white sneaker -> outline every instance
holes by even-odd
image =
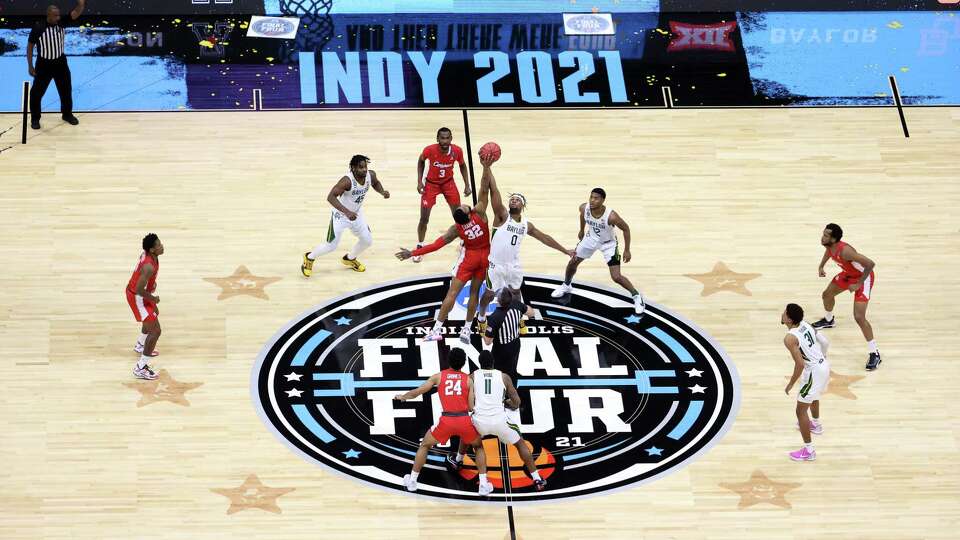
[[[424,336],[422,340],[424,342],[430,342],[441,341],[443,338],[439,331],[432,331]]]
[[[156,373],[148,366],[150,365],[146,365],[142,368],[136,367],[132,370],[136,378],[147,380],[153,380],[158,377]]]
[[[571,293],[573,289],[571,285],[565,283],[562,284],[551,293],[551,298],[560,298]]]
[[[487,496],[493,492],[494,488],[493,484],[489,482],[484,483],[480,483],[478,492],[480,496]]]
[[[640,315],[644,313],[645,309],[645,304],[642,295],[638,293],[634,298],[634,304],[635,314]]]
[[[462,329],[459,335],[459,338],[462,343],[469,345],[471,342],[471,334],[470,327],[466,324]]]
[[[407,491],[414,492],[418,490],[418,485],[416,481],[412,479],[411,474],[406,474],[408,475],[404,475],[403,480],[404,485]]]

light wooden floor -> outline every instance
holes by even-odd
[[[87,114],[76,129],[47,120],[48,129],[0,157],[0,377],[3,381],[0,403],[0,538],[338,538],[446,538],[455,530],[470,538],[504,538],[508,531],[504,509],[428,502],[369,489],[306,463],[275,440],[255,415],[249,396],[250,366],[266,339],[303,309],[339,293],[398,277],[449,270],[450,252],[430,256],[420,265],[398,263],[391,254],[414,241],[417,215],[414,168],[417,153],[443,124],[464,144],[459,111]],[[472,143],[497,140],[505,151],[496,171],[503,187],[527,194],[531,222],[570,245],[575,241],[577,206],[596,184],[608,189],[608,201],[634,229],[634,261],[623,269],[648,296],[700,324],[724,346],[740,372],[744,400],[736,423],[720,444],[688,468],[650,485],[588,500],[518,508],[516,518],[520,538],[850,539],[955,538],[960,525],[960,417],[955,398],[959,370],[957,352],[960,171],[960,108],[908,109],[912,138],[904,139],[894,109],[696,110],[471,112]],[[842,384],[822,401],[826,433],[817,438],[818,461],[792,464],[785,453],[798,447],[792,400],[782,392],[790,366],[778,318],[785,302],[798,301],[817,319],[825,280],[816,276],[822,226],[832,220],[842,225],[851,244],[877,262],[878,281],[869,312],[885,362],[877,373],[864,373],[866,347],[852,318],[850,295],[839,297],[830,357]],[[157,231],[166,247],[159,279],[163,328],[158,366],[183,383],[203,383],[184,394],[189,406],[164,401],[137,407],[141,392],[128,386],[137,329],[121,292],[137,257],[142,234]],[[356,151],[368,155],[393,198],[372,197],[365,205],[376,243],[362,258],[369,270],[360,276],[342,269],[332,254],[317,264],[309,282],[298,276],[300,255],[324,237],[327,217],[326,193]],[[277,499],[280,515],[256,508],[229,514],[230,500],[212,489],[237,488],[252,473],[269,487],[295,489]],[[709,272],[719,260],[738,272],[762,274],[747,284],[752,296],[723,292],[703,297],[699,283],[683,275]],[[227,277],[243,264],[256,276],[280,278],[264,288],[269,300],[243,295],[217,300],[220,288],[203,278]],[[563,258],[531,240],[524,247],[524,266],[529,272],[561,273]],[[759,471],[782,488],[755,487],[752,500],[729,489]],[[609,284],[605,266],[594,260],[584,264],[577,279]],[[450,221],[438,216],[430,227],[430,239]],[[764,500],[792,484],[779,506]]]

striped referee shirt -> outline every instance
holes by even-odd
[[[519,301],[513,301],[506,309],[501,306],[490,315],[488,321],[487,336],[493,338],[495,343],[501,345],[505,345],[510,343],[519,337],[519,325],[522,317],[527,311],[528,307],[523,303]]]
[[[65,33],[65,27],[73,22],[68,15],[56,24],[51,25],[44,20],[36,25],[32,30],[27,41],[34,44],[38,47],[38,57],[47,60],[56,60],[64,57],[65,53],[64,43]]]

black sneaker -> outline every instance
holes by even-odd
[[[31,127],[32,129],[37,130],[41,129],[41,126],[39,120],[35,120],[31,121]]]
[[[882,361],[879,352],[873,352],[869,354],[869,358],[866,366],[866,370],[871,371],[876,370],[879,366]]]
[[[71,115],[66,115],[62,117],[63,120],[68,123],[75,126],[79,124],[79,121],[74,115],[70,114]]]
[[[835,317],[828,322],[824,317],[810,325],[814,328],[817,329],[834,328],[836,325],[836,319]]]
[[[446,458],[446,462],[449,468],[453,471],[458,471],[462,468],[463,464],[462,462],[455,460],[455,456],[448,454]]]
[[[542,479],[536,480],[535,478],[534,483],[534,484],[537,490],[538,491],[542,491],[545,489],[546,485],[546,481],[541,478]]]

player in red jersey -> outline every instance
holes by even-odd
[[[454,180],[454,162],[458,163],[465,186],[463,194],[468,197],[471,193],[467,170],[462,150],[459,146],[452,144],[452,131],[446,127],[441,127],[437,133],[437,144],[425,147],[418,158],[417,173],[417,190],[421,195],[421,212],[417,230],[418,238],[417,248],[422,247],[426,233],[432,208],[435,204],[438,195],[443,195],[452,212],[461,204],[458,190]],[[420,262],[423,256],[413,256],[413,262]]]
[[[467,205],[462,205],[453,210],[454,224],[440,237],[431,244],[411,251],[403,248],[395,255],[401,260],[423,255],[437,250],[459,237],[463,241],[459,258],[453,270],[454,275],[450,287],[438,313],[433,327],[429,333],[424,337],[424,341],[438,341],[442,339],[441,330],[463,286],[469,281],[471,286],[467,309],[467,317],[459,335],[462,342],[469,343],[472,323],[479,300],[479,291],[486,274],[490,249],[490,236],[486,213],[489,197],[489,182],[492,174],[490,168],[494,161],[481,159],[483,170],[478,204],[472,209]]]
[[[841,268],[841,272],[834,277],[822,294],[825,316],[811,325],[816,329],[833,328],[836,324],[832,311],[835,305],[835,297],[847,289],[854,294],[854,316],[868,344],[869,354],[866,370],[876,370],[882,361],[875,342],[871,324],[866,318],[868,303],[873,291],[876,279],[874,271],[875,263],[870,259],[856,251],[852,246],[842,241],[843,231],[839,225],[831,223],[825,227],[820,243],[826,248],[818,269],[819,277],[826,277],[824,266],[828,259],[833,259]]]
[[[134,350],[141,355],[133,372],[137,378],[152,380],[158,377],[147,363],[150,358],[158,355],[155,346],[161,334],[161,329],[158,317],[158,309],[159,297],[155,295],[157,274],[159,269],[158,257],[164,253],[163,245],[156,234],[150,233],[141,240],[143,250],[133,273],[126,287],[126,296],[136,321],[142,323],[141,333]]]
[[[449,368],[433,375],[418,388],[395,396],[395,400],[406,401],[426,393],[436,386],[443,411],[436,425],[425,433],[417,452],[411,473],[404,476],[403,481],[407,490],[412,492],[418,490],[417,479],[426,461],[429,450],[438,443],[444,444],[453,436],[459,436],[461,441],[474,448],[479,476],[479,494],[485,496],[492,492],[494,486],[487,481],[486,468],[486,459],[481,438],[470,419],[471,405],[474,401],[473,379],[461,370],[467,361],[465,351],[461,349],[452,349],[448,356]]]

